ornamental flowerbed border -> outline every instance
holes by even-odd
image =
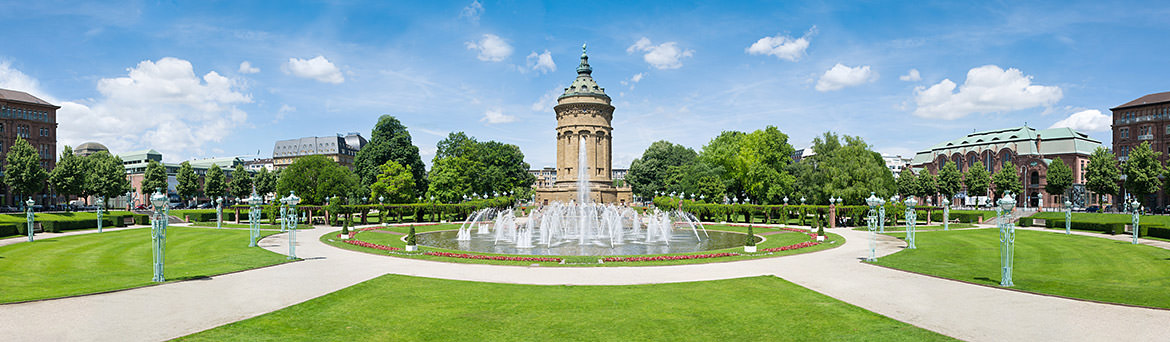
[[[487,260],[510,261],[543,262],[561,262],[562,258],[548,257],[539,257],[505,256],[485,255],[460,253],[440,252],[433,252],[430,251],[422,253],[423,255],[449,257],[466,259]]]
[[[605,262],[632,262],[655,261],[663,261],[686,260],[738,256],[742,254],[731,252],[725,252],[723,253],[702,254],[694,255],[664,255],[656,256],[634,257],[611,257],[601,258]]]
[[[759,252],[773,252],[793,250],[820,245],[822,242],[812,241],[807,241],[809,242],[804,242],[792,245],[785,246],[765,249],[764,249]]]

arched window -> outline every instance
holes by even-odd
[[[969,168],[973,167],[975,162],[977,161],[977,157],[975,155],[971,155],[968,159],[968,168]]]
[[[984,163],[987,170],[990,174],[992,171],[993,164],[992,160],[993,160],[991,152],[986,152],[985,154]]]
[[[1030,184],[1039,184],[1040,182],[1040,177],[1038,171],[1033,170],[1031,173],[1030,178]]]

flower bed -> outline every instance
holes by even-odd
[[[631,262],[654,261],[662,261],[685,260],[698,259],[713,258],[735,256],[741,255],[737,253],[730,253],[726,252],[724,253],[688,255],[673,255],[657,256],[635,257],[610,257],[601,259],[605,262]]]
[[[368,228],[363,228],[351,231],[348,235],[348,239],[353,239],[357,233],[366,231],[380,229],[384,227],[366,227]],[[339,233],[337,236],[339,239],[342,235]]]
[[[344,240],[343,242],[353,245],[369,248],[377,249],[387,251],[394,251],[401,250],[401,248],[394,247],[385,245],[376,244],[368,242],[357,240]]]
[[[520,261],[543,262],[561,262],[562,258],[546,257],[532,257],[510,256],[477,255],[473,254],[442,252],[424,252],[423,255],[449,257],[467,259],[487,260],[508,261]]]
[[[809,241],[808,242],[804,242],[792,245],[785,246],[773,248],[764,249],[759,252],[773,252],[793,250],[798,249],[819,245],[821,242]]]

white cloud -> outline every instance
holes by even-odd
[[[646,52],[642,58],[652,66],[658,69],[676,69],[682,66],[681,59],[685,57],[692,57],[694,50],[682,49],[678,47],[676,42],[668,42],[657,45],[653,45],[647,37],[643,37],[634,44],[627,48],[627,53],[642,52]]]
[[[946,79],[928,88],[918,86],[915,90],[915,99],[917,106],[914,114],[920,117],[950,120],[960,118],[972,113],[1005,112],[1041,106],[1049,107],[1063,97],[1062,90],[1056,86],[1033,85],[1031,76],[1023,75],[1019,69],[1011,68],[1005,70],[993,64],[969,69],[965,83],[955,92],[956,85],[952,80]]]
[[[482,122],[486,121],[489,124],[497,124],[515,122],[515,116],[503,114],[500,109],[493,109],[485,112],[484,117],[479,121]]]
[[[846,87],[859,85],[867,82],[871,82],[877,79],[878,75],[870,69],[869,65],[854,67],[849,67],[839,63],[825,72],[817,82],[815,89],[822,92],[838,90]]]
[[[630,81],[633,83],[637,83],[641,81],[640,80],[644,78],[645,74],[646,73],[638,73],[631,77]]]
[[[903,81],[914,82],[922,80],[920,73],[917,69],[910,69],[907,74],[899,77],[900,80]]]
[[[274,122],[279,122],[285,118],[286,114],[294,112],[298,109],[294,107],[286,104],[282,104],[277,113],[274,119]]]
[[[761,38],[746,49],[745,52],[754,55],[771,55],[783,59],[795,62],[805,55],[805,53],[810,44],[811,37],[817,33],[816,26],[812,26],[802,37],[796,38],[785,35],[767,36]]]
[[[542,54],[538,54],[534,51],[529,54],[526,59],[528,68],[541,73],[556,72],[556,66],[549,51],[545,50]]]
[[[477,42],[466,42],[465,45],[469,50],[478,50],[477,58],[483,61],[499,62],[509,57],[513,53],[513,48],[505,41],[498,36],[491,34],[484,34],[481,40]]]
[[[260,72],[260,69],[252,66],[249,61],[243,61],[240,65],[238,71],[239,73],[244,74],[252,74]]]
[[[1071,114],[1070,116],[1053,124],[1050,128],[1056,128],[1065,127],[1084,132],[1103,132],[1111,130],[1112,119],[1111,116],[1103,114],[1098,110],[1093,109],[1091,110],[1085,110]]]
[[[483,4],[476,0],[470,4],[464,7],[461,11],[459,17],[462,18],[466,18],[473,23],[478,24],[479,20],[484,10]]]
[[[52,103],[57,101],[51,101],[45,93],[40,89],[39,82],[35,79],[18,70],[11,67],[11,62],[0,60],[0,88],[22,91]]]
[[[530,109],[535,112],[547,112],[552,111],[552,109],[557,103],[557,99],[563,92],[564,85],[557,86],[559,87],[551,89],[544,94],[535,102],[530,107]]]
[[[331,62],[321,55],[308,60],[296,58],[290,58],[288,62],[284,67],[284,71],[298,77],[305,78],[314,79],[320,82],[338,84],[344,82],[344,77],[339,69]]]
[[[247,114],[238,105],[252,102],[251,96],[240,92],[242,85],[212,70],[198,78],[191,63],[177,58],[167,57],[156,61],[142,61],[123,77],[99,79],[97,89],[103,97],[83,102],[46,100],[62,106],[58,111],[59,130],[58,135],[60,144],[74,146],[85,141],[96,141],[105,144],[115,153],[138,149],[152,148],[164,153],[167,160],[180,160],[204,153],[205,143],[221,141],[247,120]]]

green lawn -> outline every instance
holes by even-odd
[[[916,231],[933,230],[943,230],[944,226],[940,224],[934,225],[916,225],[915,229]],[[952,229],[974,228],[977,225],[966,223],[951,223],[948,227]],[[890,226],[886,225],[885,231],[905,231],[905,225]],[[863,231],[868,231],[868,227],[857,227],[852,230]]]
[[[250,224],[239,224],[229,223],[225,220],[222,224],[222,227],[227,228],[250,228]],[[190,225],[200,227],[216,227],[216,222],[192,222]],[[258,227],[263,230],[280,230],[281,226],[278,224],[274,225],[266,224],[262,224]],[[313,226],[302,223],[298,223],[297,230],[312,229]]]
[[[1160,290],[1170,286],[1170,250],[1093,237],[1030,231],[1017,231],[1013,280],[1019,290],[1125,304],[1170,308],[1170,292]],[[875,264],[964,281],[998,286],[1000,279],[999,238],[997,229],[980,229],[943,232],[937,231],[917,233],[916,250],[906,250],[878,259]],[[904,234],[889,234],[901,238]]]
[[[801,287],[779,278],[767,276],[703,282],[624,286],[544,286],[484,283],[386,275],[285,309],[184,337],[179,341],[509,341],[785,341],[832,340],[915,341],[952,340],[945,336],[888,318]]]
[[[1104,213],[1072,213],[1071,218],[1073,222],[1117,223],[1122,223],[1129,224],[1132,220],[1132,215],[1128,214]],[[1170,216],[1164,215],[1142,215],[1140,218],[1140,224],[1154,224],[1162,226],[1170,226]],[[1065,216],[1065,212],[1040,212],[1030,216],[1032,218],[1058,221],[1062,229]]]
[[[799,254],[834,248],[844,243],[844,237],[829,233],[825,242],[819,245],[788,251],[703,259],[631,262],[614,262],[602,264],[569,264],[563,265],[553,262],[511,261],[466,259],[403,253],[393,253],[347,244],[336,238],[337,232],[321,236],[321,242],[341,248],[378,254],[389,254],[394,256],[447,262],[510,265],[573,266],[597,267],[674,265],[733,261],[765,257]],[[754,233],[758,235],[768,232],[783,232],[778,234],[765,235],[766,240],[756,246],[759,250],[796,244],[813,240],[806,234],[765,227],[754,227]],[[406,244],[401,240],[403,235],[390,234],[367,230],[356,235],[356,239],[377,244],[403,248]],[[420,233],[432,231],[458,229],[458,224],[416,226],[416,232]],[[513,256],[508,254],[479,253],[428,247],[419,245],[419,251],[454,252],[472,254]],[[748,227],[713,225],[706,225],[707,230],[716,230],[746,233]],[[704,254],[730,252],[743,253],[743,247],[730,248],[692,253],[662,254],[669,255]],[[407,233],[410,227],[390,227],[385,230]],[[643,256],[645,255],[615,255],[615,257]]]
[[[60,297],[151,285],[152,269],[151,238],[149,228],[142,228],[37,240],[31,243],[24,242],[0,247],[0,303]],[[245,230],[221,230],[201,228],[171,227],[167,233],[166,267],[165,275],[168,280],[177,280],[198,278],[286,262],[286,257],[257,247],[247,248],[249,232]]]

